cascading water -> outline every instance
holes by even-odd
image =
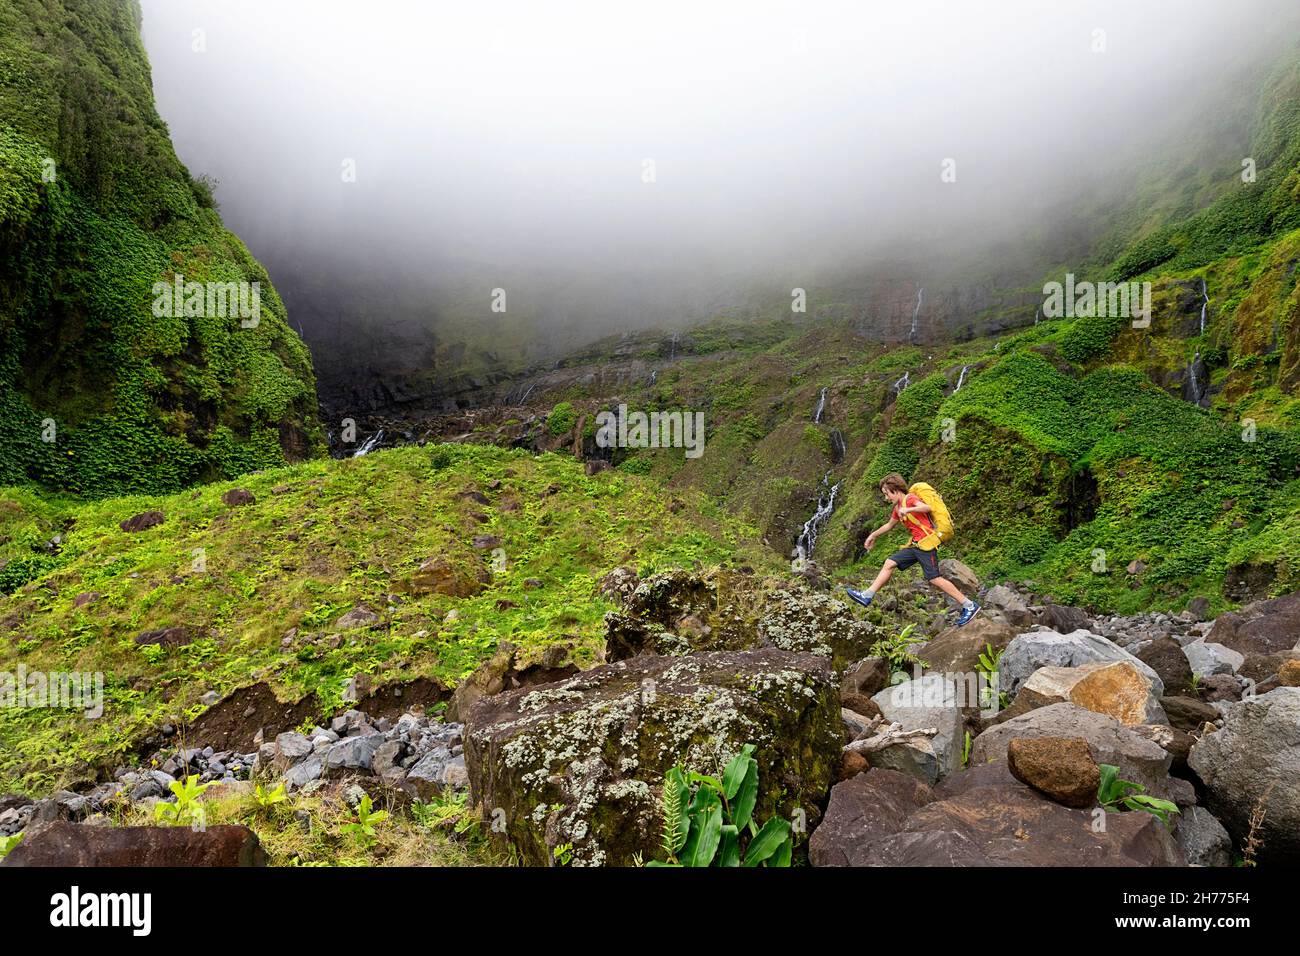
[[[657,370],[652,370],[648,383],[651,387],[655,385],[657,378]]]
[[[678,341],[678,332],[673,332],[671,336],[669,361],[672,361],[675,357],[675,352]]]
[[[964,382],[969,367],[968,365],[962,367],[957,384],[954,390],[954,394],[960,391]]]
[[[1039,322],[1041,310],[1041,307],[1036,309],[1034,320],[1035,327]]]
[[[894,383],[893,390],[896,396],[900,394],[902,390],[906,388],[910,382],[910,371],[907,372]]]
[[[352,457],[361,457],[368,454],[378,447],[384,436],[384,431],[381,429],[373,435],[366,439],[358,449],[354,453]]]
[[[917,301],[913,314],[909,336],[911,341],[915,342],[918,331],[919,312],[922,306],[924,289],[922,286],[918,291]]]
[[[843,461],[847,453],[847,447],[842,434],[838,428],[832,430],[830,435],[832,452],[832,461],[837,464]]]
[[[820,392],[818,401],[813,418],[814,424],[820,424],[824,410],[828,387],[823,387]]]
[[[1207,313],[1209,302],[1206,281],[1202,276],[1201,289],[1203,301],[1200,317],[1200,334],[1204,335],[1206,327]]]
[[[819,531],[833,512],[838,489],[842,484],[842,480],[831,487],[829,482],[830,472],[827,472],[822,481],[822,490],[819,494],[817,509],[804,525],[795,545],[794,554],[797,559],[805,561],[812,557]]]
[[[1197,351],[1193,359],[1188,366],[1188,378],[1190,397],[1191,403],[1199,405],[1203,397],[1203,387],[1199,380],[1197,373],[1197,367],[1200,363],[1199,351]]]

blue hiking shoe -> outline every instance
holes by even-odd
[[[866,594],[853,588],[846,588],[845,590],[850,599],[864,607],[870,607],[874,596]]]
[[[963,607],[960,614],[955,622],[955,626],[960,627],[968,623],[974,618],[981,608],[978,604],[973,603],[968,607]]]

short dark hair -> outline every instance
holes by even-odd
[[[896,492],[906,492],[907,488],[907,484],[904,478],[898,473],[890,473],[883,478],[880,483],[880,488]]]

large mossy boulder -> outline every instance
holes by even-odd
[[[657,574],[639,583],[624,600],[622,609],[606,615],[607,632],[606,659],[613,661],[641,655],[683,655],[699,651],[746,650],[769,647],[795,652],[809,652],[830,658],[837,671],[866,656],[879,636],[871,624],[856,619],[846,603],[786,578],[768,578],[721,570],[702,575],[680,569]]]
[[[754,651],[722,651],[675,657],[645,655],[596,668],[560,682],[482,698],[471,707],[466,719],[465,743],[472,802],[479,807],[490,834],[511,844],[527,865],[552,865],[558,848],[566,848],[573,865],[626,865],[658,855],[661,829],[661,785],[665,772],[676,764],[701,773],[718,774],[745,743],[755,744],[760,790],[754,816],[761,822],[774,814],[814,824],[842,759],[839,690],[826,657],[765,647]]]

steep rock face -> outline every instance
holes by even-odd
[[[221,223],[209,184],[194,180],[177,158],[153,103],[149,68],[138,32],[140,12],[136,0],[17,0],[0,10],[0,354],[0,483],[34,481],[91,496],[175,490],[185,484],[306,458],[321,449],[310,356],[286,321],[285,311],[263,267]],[[180,303],[164,301],[154,284],[190,283]]]
[[[479,806],[493,834],[502,834],[531,865],[552,865],[556,848],[570,845],[575,865],[630,865],[638,853],[648,860],[656,855],[661,828],[660,789],[664,773],[674,765],[716,776],[745,743],[754,743],[759,772],[759,794],[754,816],[761,821],[775,814],[814,822],[840,762],[841,727],[838,690],[825,658],[768,648],[749,652],[711,652],[682,657],[643,656],[590,670],[563,682],[483,698],[471,708],[466,722],[465,749],[473,803]]]

